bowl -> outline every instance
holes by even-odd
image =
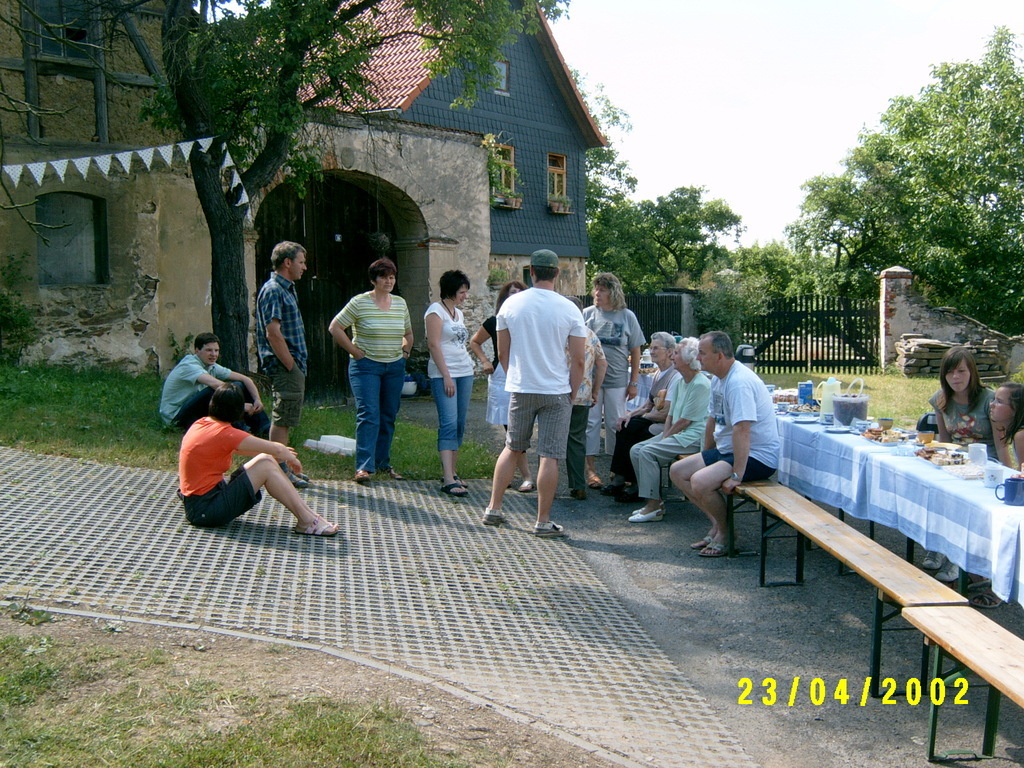
[[[878,427],[884,431],[888,431],[892,429],[894,422],[893,418],[877,418]]]
[[[918,431],[917,436],[918,441],[922,444],[927,444],[932,442],[935,436],[935,432],[922,432]]]

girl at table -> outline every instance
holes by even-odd
[[[1024,455],[1024,385],[1014,382],[1007,382],[999,387],[990,405],[990,419],[996,439],[996,445],[999,461],[1016,472],[1021,468],[1021,460]]]
[[[989,458],[995,460],[1000,459],[990,416],[990,404],[994,402],[995,393],[982,384],[973,355],[966,347],[959,346],[948,349],[940,363],[940,389],[928,400],[935,410],[939,441],[963,444],[982,443],[986,445]],[[939,552],[926,551],[922,565],[927,570],[936,570],[935,579],[947,583],[952,582],[959,577],[959,568]],[[995,608],[1002,602],[987,588],[988,582],[970,573],[972,589],[980,590],[971,597],[971,604],[983,608]]]
[[[959,346],[950,348],[945,354],[940,365],[940,389],[928,400],[935,411],[939,441],[963,444],[985,443],[990,459],[997,461],[998,457],[989,416],[989,406],[994,396],[994,392],[983,385],[972,353],[966,347]]]

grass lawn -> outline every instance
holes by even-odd
[[[124,465],[176,471],[181,432],[163,426],[157,413],[162,381],[156,374],[133,376],[119,372],[95,369],[79,371],[43,366],[21,367],[0,363],[0,403],[4,403],[4,418],[0,423],[0,444],[36,452]],[[292,430],[291,444],[297,448],[307,473],[318,479],[337,480],[350,479],[354,471],[354,458],[322,454],[299,447],[307,439],[317,439],[323,434],[355,435],[354,408],[315,406],[304,409],[301,426]],[[436,479],[441,471],[436,448],[436,430],[403,421],[400,414],[393,446],[393,461],[409,479]],[[459,468],[464,478],[489,477],[493,469],[494,454],[480,445],[466,443],[460,453]],[[264,392],[264,404],[271,402]]]

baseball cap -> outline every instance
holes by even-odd
[[[548,249],[540,249],[532,253],[531,258],[530,266],[539,267],[550,267],[559,268],[559,260],[556,253]]]

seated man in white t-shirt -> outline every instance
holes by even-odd
[[[776,471],[781,446],[773,402],[763,382],[748,368],[735,360],[731,341],[726,333],[715,331],[702,335],[698,343],[698,359],[703,369],[712,375],[711,394],[703,451],[674,463],[669,471],[672,482],[707,515],[712,525],[706,537],[690,546],[705,557],[719,557],[727,554],[726,533],[726,502],[720,491],[730,495],[742,482],[768,478]]]
[[[194,354],[186,355],[172,370],[163,384],[159,412],[165,425],[174,424],[187,431],[194,422],[208,414],[210,400],[215,390],[224,382],[236,382],[242,389],[246,401],[244,417],[242,423],[248,432],[264,438],[269,430],[270,422],[264,410],[258,390],[250,378],[216,363],[220,353],[219,340],[214,333],[200,333],[194,340]]]

